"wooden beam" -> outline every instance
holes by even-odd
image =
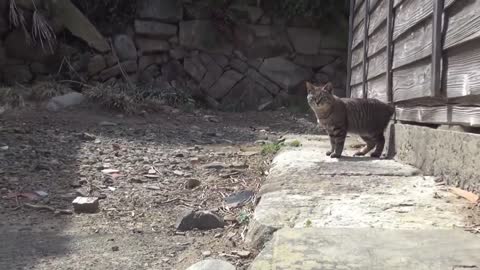
[[[351,95],[351,88],[350,86],[351,82],[352,62],[352,58],[353,50],[352,46],[353,42],[353,30],[354,32],[353,25],[353,20],[355,5],[355,0],[350,0],[349,17],[349,26],[348,47],[348,58],[347,63],[348,61],[347,70],[347,74],[346,93],[346,97],[350,97]]]
[[[363,86],[362,84],[363,90],[363,98],[367,98],[367,69],[368,48],[368,36],[369,14],[369,4],[370,0],[365,0],[365,8],[364,25],[364,29],[363,50],[364,55],[363,60]]]
[[[386,78],[386,82],[387,96],[388,102],[393,102],[392,79],[392,74],[393,52],[393,40],[392,42],[393,36],[393,21],[394,17],[393,8],[394,0],[387,0],[387,28],[386,32],[387,36],[387,59]]]
[[[432,97],[441,97],[441,71],[442,47],[442,23],[444,8],[444,0],[437,0],[433,2],[433,18],[432,25],[433,23],[432,36],[432,57],[431,94]]]
[[[470,127],[480,127],[480,107],[473,107],[449,105],[444,106],[424,107],[419,106],[415,107],[396,107],[396,120],[429,124],[436,124],[459,125]]]

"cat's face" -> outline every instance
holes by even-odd
[[[310,83],[311,82],[306,82],[307,92],[308,92],[307,99],[309,106],[316,112],[321,113],[329,111],[335,102],[334,94],[332,94],[333,90],[333,85],[329,82],[322,86],[316,86]]]

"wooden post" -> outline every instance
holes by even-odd
[[[362,85],[363,93],[363,98],[367,98],[367,72],[368,46],[368,29],[369,9],[369,4],[370,0],[365,0],[364,30],[363,51],[363,81]]]
[[[386,80],[387,98],[389,103],[393,103],[392,77],[393,53],[393,21],[394,17],[393,8],[394,0],[387,0],[387,26],[386,24],[387,30],[387,61]]]
[[[353,26],[355,11],[354,13],[355,7],[355,0],[350,0],[349,3],[350,3],[349,12],[349,26],[348,47],[348,51],[347,70],[347,74],[346,93],[346,97],[350,98],[351,96],[351,79],[352,67],[351,69],[352,61],[352,56],[353,30],[354,32]]]
[[[441,97],[441,71],[442,47],[442,19],[444,8],[444,0],[435,0],[433,6],[433,16],[432,45],[432,61],[431,96],[434,97]]]

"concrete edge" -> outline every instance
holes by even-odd
[[[478,134],[440,128],[435,128],[399,123],[394,123],[390,129],[390,133],[388,145],[394,148],[395,152],[394,159],[404,164],[410,165],[420,169],[426,175],[436,176],[442,178],[446,184],[459,187],[463,189],[478,193],[480,192],[480,160],[478,156],[480,152],[480,134]]]

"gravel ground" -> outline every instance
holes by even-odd
[[[217,113],[199,110],[189,114],[171,108],[161,113],[134,117],[127,117],[89,107],[85,107],[58,113],[51,113],[38,109],[31,109],[0,115],[0,243],[0,269],[184,269],[196,262],[207,257],[224,259],[234,264],[240,269],[246,269],[257,252],[244,245],[243,238],[254,206],[253,199],[241,207],[227,207],[224,198],[239,191],[257,191],[267,173],[272,154],[269,147],[262,146],[262,141],[277,141],[286,133],[317,133],[312,115],[298,115],[285,110],[257,113]],[[224,228],[203,231],[195,230],[180,232],[175,227],[177,218],[187,209],[212,211],[227,222]],[[100,197],[100,211],[94,214],[72,214],[72,200],[79,195]]]

